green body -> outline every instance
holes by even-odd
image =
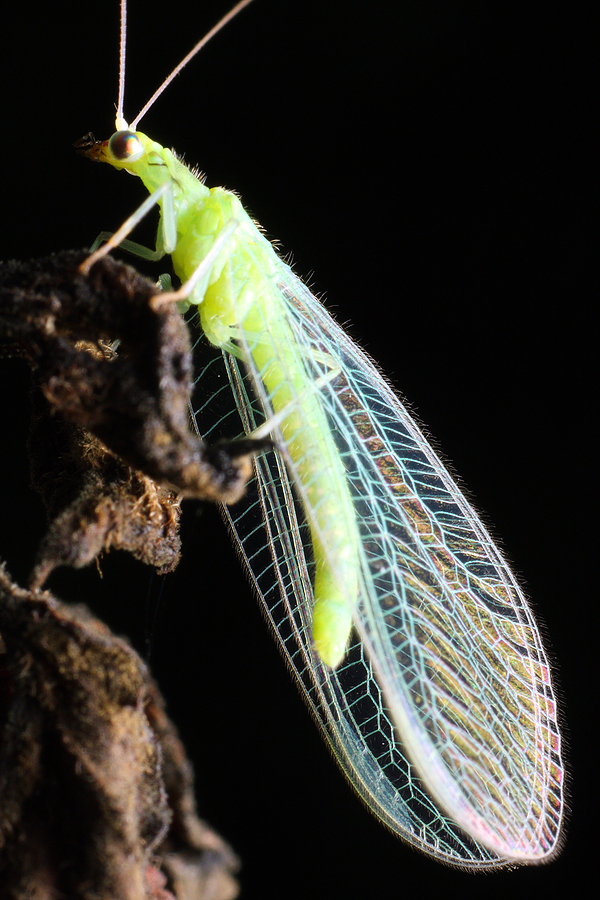
[[[313,642],[322,661],[335,668],[343,659],[347,646],[357,594],[358,542],[355,515],[347,483],[345,469],[318,400],[318,387],[307,378],[301,349],[295,345],[286,320],[287,306],[276,276],[282,265],[273,248],[246,213],[237,195],[220,188],[209,188],[170,151],[136,131],[135,138],[144,151],[138,160],[116,159],[104,143],[96,153],[96,158],[138,175],[151,193],[166,182],[172,188],[160,202],[162,212],[157,241],[157,251],[171,254],[175,272],[183,283],[195,272],[221,232],[233,218],[237,223],[236,230],[213,266],[208,279],[193,291],[187,302],[198,306],[202,330],[211,344],[251,358],[252,368],[257,372],[274,413],[282,413],[280,430],[310,527],[315,565],[313,624]]]
[[[105,145],[85,139],[86,153],[139,175],[163,210],[154,259],[169,252],[183,282],[195,273],[199,285],[188,292],[188,302],[197,306],[201,326],[209,342],[243,361],[227,367],[243,422],[253,422],[263,411],[288,469],[289,478],[273,455],[256,461],[257,496],[228,514],[233,533],[287,661],[346,774],[362,798],[391,829],[438,860],[476,869],[549,859],[560,844],[564,774],[550,668],[534,618],[514,576],[476,514],[381,374],[283,263],[231,193],[208,189],[171,153],[139,133],[119,131]],[[305,534],[288,491],[291,481],[309,525],[315,567],[307,566]],[[264,522],[257,526],[251,507],[259,508]],[[356,638],[346,653],[353,624]],[[315,597],[311,623],[310,587]]]

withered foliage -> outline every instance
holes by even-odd
[[[186,328],[174,305],[157,298],[156,288],[130,268],[107,257],[82,273],[86,252],[67,252],[42,260],[0,266],[0,341],[3,351],[24,355],[32,367],[32,424],[29,446],[33,482],[45,501],[50,521],[27,591],[12,584],[3,569],[0,573],[0,897],[12,900],[229,900],[237,895],[235,857],[222,840],[196,817],[191,769],[147,669],[131,648],[82,608],[67,608],[40,589],[56,565],[83,566],[112,547],[124,549],[163,572],[175,567],[179,554],[179,517],[181,496],[233,502],[241,495],[251,468],[250,454],[266,445],[248,440],[206,447],[191,430],[187,409],[192,385],[191,352]]]
[[[50,524],[40,544],[30,582],[32,587],[41,587],[57,566],[83,567],[110,549],[125,550],[144,563],[154,566],[160,575],[172,571],[179,561],[180,549],[179,527],[181,508],[179,495],[169,488],[156,482],[109,452],[101,441],[85,429],[53,413],[38,389],[32,391],[32,422],[28,444],[32,481],[45,503]]]
[[[4,569],[0,569],[0,832],[0,896],[5,900],[230,900],[238,894],[233,874],[238,862],[229,847],[196,816],[191,770],[176,732],[166,716],[160,695],[143,662],[125,641],[115,637],[82,607],[64,607],[47,592],[29,592],[12,585]]]
[[[231,503],[240,498],[251,471],[250,454],[265,446],[265,442],[244,440],[205,446],[191,429],[188,407],[192,388],[191,350],[187,328],[174,304],[161,301],[157,287],[130,267],[106,256],[85,274],[79,269],[88,256],[85,251],[67,251],[38,261],[5,263],[0,269],[0,341],[4,351],[24,355],[32,365],[34,409],[30,445],[33,481],[46,503],[51,523],[32,577],[32,586],[41,586],[55,566],[85,566],[103,550],[122,548],[165,573],[176,566],[179,554],[178,526],[180,496]]]

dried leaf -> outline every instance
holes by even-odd
[[[116,638],[82,607],[66,608],[46,592],[28,592],[14,586],[2,569],[0,573],[0,838],[0,894],[8,900],[57,900],[64,897],[74,900],[229,900],[238,894],[233,876],[238,863],[227,845],[195,816],[192,770],[145,665],[123,639]]]
[[[5,263],[0,270],[0,341],[29,360],[34,372],[34,413],[30,446],[34,486],[41,492],[53,522],[40,550],[31,585],[39,588],[57,565],[82,566],[113,546],[124,549],[163,572],[173,569],[179,559],[179,500],[181,496],[230,503],[240,499],[251,471],[251,455],[269,442],[248,439],[205,446],[191,429],[188,409],[192,385],[191,350],[187,328],[174,304],[157,299],[158,289],[129,266],[105,256],[85,274],[80,269],[88,254],[69,250],[41,260]]]

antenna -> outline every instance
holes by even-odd
[[[123,115],[124,111],[125,70],[126,58],[127,7],[127,0],[120,0],[120,30],[119,53],[119,79],[118,102],[116,118],[116,131],[128,130],[128,125]]]
[[[129,126],[127,124],[123,116],[123,101],[125,76],[126,34],[126,8],[127,0],[120,0],[121,4],[120,57],[119,86],[119,96],[116,123],[117,130],[125,130],[130,129],[135,131],[140,121],[172,81],[190,61],[219,31],[253,1],[251,0],[241,0],[226,14],[216,24],[192,49],[185,57],[173,70],[162,83]]]

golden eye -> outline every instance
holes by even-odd
[[[123,162],[134,162],[141,158],[144,152],[144,147],[135,132],[127,130],[115,132],[108,142],[108,147],[109,151],[116,160]]]

